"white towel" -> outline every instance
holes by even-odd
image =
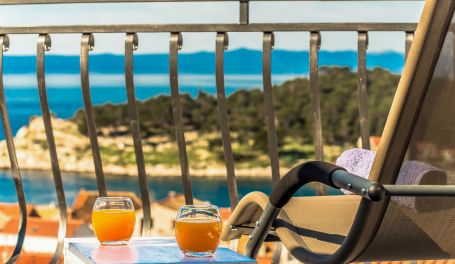
[[[344,151],[336,160],[336,165],[342,167],[348,171],[348,172],[364,178],[368,178],[373,162],[375,158],[375,153],[374,151],[358,148],[355,148]],[[353,193],[344,189],[340,190],[345,194],[353,194]]]
[[[408,185],[425,185],[430,184],[447,185],[447,175],[443,170],[426,163],[418,161],[413,161],[405,160],[401,168],[395,184]],[[345,168],[348,172],[364,178],[368,178],[375,157],[375,153],[374,151],[357,148],[354,148],[343,152],[336,161],[336,165]],[[435,201],[435,198],[422,197],[403,197],[395,196],[390,199],[399,205],[413,209],[416,211],[425,210],[432,207],[436,204],[442,204],[439,202]],[[346,194],[353,194],[346,190],[342,189],[342,192]]]

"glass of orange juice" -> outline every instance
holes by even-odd
[[[95,202],[92,214],[92,223],[95,234],[98,240],[105,245],[123,245],[127,243],[131,237],[133,233],[135,225],[135,210],[131,199],[127,197],[98,197]]]
[[[178,213],[175,225],[175,232],[177,243],[182,252],[187,256],[194,257],[204,257],[211,256],[216,250],[219,244],[222,225],[217,206],[207,205],[187,205],[182,207],[181,207]]]

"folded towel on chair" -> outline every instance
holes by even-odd
[[[396,181],[396,184],[400,185],[447,185],[447,174],[442,170],[429,164],[423,162],[406,160],[403,163]],[[343,152],[336,161],[337,165],[346,169],[348,172],[364,178],[368,178],[375,156],[375,152],[374,151],[357,148],[354,148]],[[441,198],[419,197],[401,197],[397,196],[390,199],[401,206],[413,209],[416,211],[426,211],[436,209],[434,205],[443,204],[437,200]],[[352,194],[351,192],[342,189],[342,192],[346,194]]]

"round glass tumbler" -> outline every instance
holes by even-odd
[[[182,207],[181,207],[178,213],[175,225],[175,234],[178,246],[185,255],[191,257],[207,257],[212,255],[216,250],[219,244],[220,240],[222,225],[218,209],[216,206],[208,205],[187,205]]]
[[[95,202],[92,214],[92,223],[95,234],[98,240],[104,245],[122,245],[127,244],[133,233],[136,221],[134,205],[131,199],[127,197],[98,197]]]

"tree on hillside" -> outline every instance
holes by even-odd
[[[348,68],[336,67],[321,67],[319,79],[321,110],[324,142],[328,144],[354,144],[360,134],[358,106],[358,78],[356,73],[352,72]],[[298,78],[273,87],[273,95],[279,144],[286,138],[291,138],[295,141],[302,143],[313,143],[313,135],[310,85],[308,78]],[[240,143],[253,142],[253,146],[262,151],[267,152],[266,131],[262,89],[240,89],[228,97],[229,117],[232,133]],[[399,77],[385,70],[377,68],[368,72],[369,115],[372,135],[381,135],[398,82]],[[185,130],[194,130],[204,133],[219,132],[217,101],[215,97],[201,91],[195,99],[184,93],[180,100],[183,112],[183,119]],[[166,95],[161,95],[138,103],[141,131],[144,138],[156,135],[174,135],[173,120],[170,97]],[[119,127],[129,127],[127,106],[123,104],[119,105],[106,104],[94,107],[95,120],[98,128],[108,127],[112,129]],[[87,133],[85,118],[83,110],[79,110],[75,115],[74,119],[82,133]]]

